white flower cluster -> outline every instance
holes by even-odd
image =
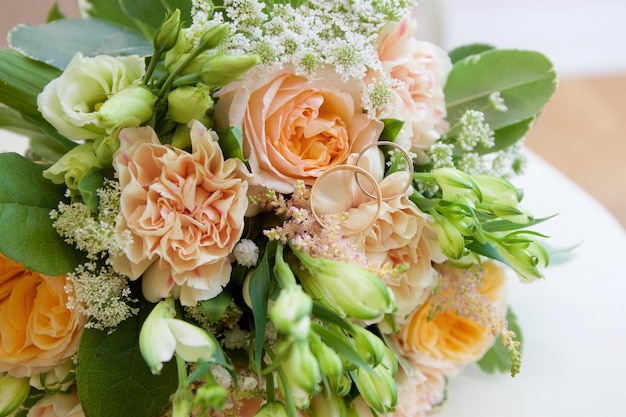
[[[224,21],[231,25],[231,34],[223,46],[225,54],[258,54],[264,67],[279,68],[287,64],[295,65],[297,74],[311,76],[322,64],[334,65],[343,79],[362,79],[368,70],[378,70],[380,66],[374,43],[376,36],[386,21],[399,19],[409,13],[410,7],[416,4],[417,0],[349,0],[333,1],[315,0],[304,2],[298,8],[288,4],[249,0],[228,0],[224,2],[224,10],[217,11],[209,1],[193,0],[192,5],[193,23],[190,30],[197,34]]]

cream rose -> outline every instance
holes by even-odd
[[[133,86],[139,82],[145,71],[145,60],[139,56],[117,57],[102,55],[90,58],[76,53],[60,77],[55,79],[45,86],[37,101],[39,110],[45,119],[53,125],[62,135],[74,140],[92,139],[105,134],[106,130],[102,125],[98,110],[111,96],[127,87]],[[145,112],[144,108],[139,109]]]
[[[113,258],[115,270],[136,279],[143,274],[142,283],[144,296],[149,300],[155,302],[169,295],[180,298],[183,305],[195,305],[197,301],[215,297],[229,281],[231,268],[228,256],[242,234],[244,214],[247,207],[247,183],[238,177],[238,170],[243,169],[241,161],[234,159],[224,160],[215,132],[211,132],[198,122],[192,122],[191,133],[192,153],[161,144],[152,128],[123,129],[120,135],[120,148],[114,158],[114,166],[118,173],[121,187],[121,214],[115,230],[121,236],[129,232],[133,240],[125,249],[125,255]]]
[[[358,152],[363,146],[377,140],[382,130],[382,123],[370,119],[362,112],[360,93],[362,86],[359,81],[343,82],[333,69],[324,71],[312,80],[296,75],[290,70],[282,70],[270,75],[268,81],[259,81],[259,73],[247,75],[245,80],[232,83],[223,88],[217,95],[219,99],[215,109],[215,119],[218,127],[241,126],[244,140],[243,147],[244,155],[248,160],[252,173],[260,185],[282,193],[293,192],[295,180],[300,179],[310,185],[328,168],[345,163],[351,153]]]
[[[60,393],[45,396],[32,406],[27,415],[27,417],[84,417],[85,415],[80,404],[77,392],[73,391],[69,393]]]
[[[27,270],[20,264],[16,263],[0,254],[0,372],[6,372],[15,377],[27,377],[50,370],[69,358],[77,351],[84,324],[86,320],[85,316],[67,308],[68,296],[65,290],[66,282],[65,276],[52,277]]]
[[[416,22],[411,19],[404,19],[399,22],[390,22],[383,27],[377,39],[377,50],[383,69],[393,78],[403,82],[404,87],[397,89],[397,93],[400,97],[403,105],[398,117],[406,122],[399,136],[411,142],[411,147],[416,150],[426,150],[447,130],[446,115],[446,108],[443,90],[448,74],[452,67],[449,57],[440,47],[428,42],[420,42],[414,37],[416,29]]]

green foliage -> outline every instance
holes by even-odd
[[[99,199],[97,195],[97,190],[103,186],[105,175],[98,169],[94,167],[90,167],[85,173],[78,182],[78,190],[85,204],[87,205],[92,213],[97,213],[98,209]]]
[[[16,51],[8,50],[0,50],[0,102],[20,113],[27,122],[32,123],[31,131],[35,128],[44,133],[56,142],[63,148],[65,152],[74,147],[75,143],[60,135],[56,131],[43,117],[38,111],[37,102],[37,96],[50,81],[58,77],[61,73],[58,69],[37,61],[30,59]]]
[[[159,376],[152,375],[139,350],[139,333],[145,317],[135,316],[121,323],[112,334],[97,329],[86,329],[83,334],[79,348],[76,375],[79,395],[86,417],[132,416],[137,417],[153,417],[162,415],[169,402],[171,394],[175,392],[178,385],[178,380],[175,361],[166,362]]]
[[[86,11],[89,17],[101,19],[110,21],[143,34],[146,39],[152,39],[153,34],[162,22],[168,11],[180,10],[183,22],[191,23],[191,2],[188,0],[161,0],[157,1],[149,0],[86,0]]]
[[[223,291],[217,296],[211,299],[205,300],[200,302],[200,303],[205,314],[210,323],[217,322],[223,315],[232,300],[232,297],[230,293],[226,291]]]
[[[16,262],[21,262],[31,270],[54,276],[72,271],[83,259],[81,254],[74,248],[65,243],[52,226],[53,222],[49,215],[50,211],[57,208],[58,203],[63,200],[64,187],[54,185],[42,177],[43,167],[30,161],[15,153],[5,153],[0,155],[0,252]]]
[[[486,121],[494,131],[499,132],[500,149],[506,144],[514,143],[526,133],[534,118],[541,110],[552,96],[557,86],[557,76],[552,63],[542,54],[532,51],[488,49],[476,54],[481,49],[470,49],[470,51],[458,52],[459,57],[472,52],[464,58],[456,61],[449,75],[444,89],[447,105],[447,119],[453,125],[458,121],[466,110],[473,109],[484,112]],[[496,91],[500,94],[509,110],[503,112],[498,111],[490,105],[489,96]],[[456,133],[452,131],[448,134],[452,136]]]
[[[475,55],[495,48],[491,45],[485,44],[470,44],[458,47],[449,52],[448,54],[451,61],[454,64],[459,61],[472,55]]]
[[[379,139],[379,140],[384,141],[394,141],[404,125],[404,121],[396,119],[383,119],[384,127]]]
[[[245,161],[243,154],[243,134],[240,126],[237,126],[228,128],[221,129],[217,132],[219,137],[219,144],[225,159],[230,158],[236,158]]]
[[[511,370],[512,364],[509,352],[506,346],[504,346],[498,338],[490,349],[477,364],[483,371],[491,374],[499,372],[510,372]],[[515,332],[517,341],[522,342],[522,333],[516,317],[510,307],[507,312],[506,319],[508,323],[508,329]]]
[[[48,12],[46,20],[46,22],[49,22],[65,18],[65,16],[62,12],[58,6],[58,4],[55,0],[55,2],[51,8]]]
[[[106,55],[116,56],[121,55],[137,55],[144,56],[152,54],[152,45],[150,41],[135,31],[126,28],[112,22],[96,19],[79,19],[61,19],[39,26],[21,25],[13,29],[9,35],[9,45],[30,58],[47,63],[61,70],[65,68],[75,54],[79,52],[85,56]],[[50,48],[49,44],[54,44],[55,48]],[[43,38],[47,42],[42,42]]]

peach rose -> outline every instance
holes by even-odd
[[[195,305],[198,301],[215,297],[229,281],[231,268],[228,256],[241,236],[244,225],[244,214],[247,208],[247,183],[238,177],[238,170],[243,169],[241,161],[234,159],[224,160],[215,132],[209,132],[200,122],[192,122],[191,129],[192,154],[160,143],[155,133],[150,127],[123,129],[120,134],[120,148],[114,157],[114,166],[118,173],[121,187],[121,215],[116,226],[116,232],[121,236],[129,232],[133,240],[125,249],[125,254],[114,258],[113,265],[117,271],[135,279],[143,274],[142,284],[144,296],[153,303],[171,294],[180,299],[183,305]]]
[[[493,344],[496,336],[492,333],[491,329],[466,316],[458,315],[456,311],[443,311],[430,320],[429,315],[433,306],[428,299],[410,318],[398,335],[398,343],[401,348],[408,356],[417,358],[419,363],[424,356],[440,361],[452,363],[461,366],[479,360]],[[503,269],[491,261],[484,265],[485,269],[482,286],[478,291],[503,318],[506,311],[506,298],[505,277]]]
[[[83,411],[76,392],[74,391],[68,393],[59,393],[45,396],[32,406],[27,415],[27,417],[84,417],[85,415]]]
[[[218,93],[219,100],[215,109],[215,118],[217,127],[241,126],[244,140],[243,146],[244,156],[248,160],[252,173],[260,185],[282,193],[293,192],[295,180],[301,179],[310,186],[328,167],[344,164],[351,153],[358,152],[365,145],[377,140],[382,130],[382,123],[369,119],[362,111],[360,94],[362,83],[355,81],[345,82],[332,70],[321,71],[315,79],[298,76],[292,70],[286,69],[270,74],[268,81],[259,81],[259,74],[250,73],[244,80],[229,84]]]
[[[393,78],[404,82],[404,87],[397,90],[403,104],[403,109],[398,117],[406,122],[400,135],[411,143],[411,147],[416,150],[427,150],[440,136],[448,127],[445,121],[446,113],[446,107],[443,90],[448,74],[452,67],[449,57],[442,49],[431,43],[418,41],[414,36],[416,29],[416,22],[411,19],[404,19],[399,22],[390,22],[385,25],[379,34],[377,41],[377,50],[383,69]]]
[[[86,320],[85,316],[67,308],[68,296],[65,289],[66,283],[65,276],[52,277],[27,270],[20,264],[16,263],[0,254],[0,372],[6,372],[15,377],[26,377],[50,370],[70,357],[77,351],[84,324]]]

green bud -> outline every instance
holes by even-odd
[[[372,366],[377,366],[382,361],[387,349],[383,341],[378,337],[366,329],[359,326],[353,326],[352,333],[356,349],[363,358]]]
[[[30,390],[29,378],[15,378],[5,373],[0,376],[0,417],[8,416],[10,415],[21,406],[28,397]]]
[[[457,260],[463,257],[466,253],[464,237],[460,230],[446,218],[433,210],[432,214],[435,221],[435,225],[437,230],[439,243],[444,253],[448,258]]]
[[[284,361],[283,366],[288,378],[292,391],[299,389],[305,392],[309,397],[319,391],[319,383],[321,380],[321,375],[318,363],[315,357],[312,353],[308,342],[297,341],[290,344],[288,358]]]
[[[198,406],[205,410],[211,410],[209,409],[218,410],[224,408],[228,391],[220,385],[216,383],[208,383],[197,389],[194,396],[194,405]]]
[[[166,68],[169,72],[173,72],[179,64],[183,62],[191,49],[193,48],[193,42],[181,32],[181,36],[177,36],[174,46],[166,52],[164,64]]]
[[[332,392],[341,397],[344,397],[349,394],[352,388],[352,380],[347,373],[344,373],[338,377],[334,378],[328,378],[331,389]]]
[[[71,190],[77,190],[79,181],[88,170],[93,167],[101,168],[102,166],[94,150],[94,142],[88,141],[73,148],[62,156],[57,162],[43,172],[43,177],[57,184],[65,184]]]
[[[44,391],[49,394],[52,394],[60,392],[67,392],[75,382],[75,366],[72,360],[66,360],[65,362],[58,365],[53,369],[47,372],[34,375],[30,377],[30,385],[35,388],[41,391]]]
[[[186,125],[192,120],[201,120],[205,117],[207,112],[214,104],[208,87],[202,84],[194,86],[183,86],[175,89],[169,93],[167,97],[168,105],[168,114],[172,120],[181,124]]]
[[[256,55],[225,55],[221,54],[212,56],[203,63],[198,76],[200,81],[210,87],[215,87],[225,85],[238,78],[247,71],[260,63],[260,58]]]
[[[468,197],[474,201],[481,201],[483,197],[480,188],[471,176],[455,168],[441,168],[432,171],[429,175],[435,180],[441,189],[443,194],[442,199],[448,201],[457,201],[462,196]]]
[[[343,366],[341,357],[332,349],[327,345],[316,335],[311,336],[310,341],[311,350],[318,362],[321,371],[327,378],[337,378],[341,376],[343,372]]]
[[[179,124],[176,127],[176,128],[172,137],[172,146],[176,148],[183,149],[191,146],[191,139],[190,135],[191,129],[187,125]]]
[[[203,50],[207,50],[215,48],[220,45],[225,38],[228,34],[230,30],[229,24],[223,23],[225,24],[218,25],[210,29],[203,33],[199,40],[197,48]]]
[[[344,399],[336,395],[330,394],[329,396],[323,393],[317,395],[312,399],[311,406],[309,413],[309,417],[346,417],[348,412],[346,403]]]
[[[380,318],[383,314],[394,312],[396,308],[394,296],[381,279],[372,272],[361,267],[323,258],[313,258],[305,252],[293,249],[294,254],[301,260],[303,268],[293,268],[306,292],[321,303],[331,308],[341,315],[362,320],[370,320]]]
[[[132,127],[137,127],[148,120],[152,117],[154,105],[156,98],[145,86],[138,86],[125,87],[116,93],[103,103],[97,113],[97,117],[100,125],[110,132],[117,128]]]
[[[504,178],[486,175],[476,175],[472,177],[482,192],[484,202],[497,202],[504,205],[517,206],[521,201],[523,197],[523,190],[516,187],[509,181]]]
[[[526,231],[517,231],[510,234],[499,240],[498,251],[506,261],[523,280],[532,280],[543,277],[539,269],[547,266],[549,262],[549,254],[543,245]]]
[[[100,167],[106,167],[111,165],[113,158],[114,153],[119,149],[119,139],[115,136],[111,135],[98,138],[93,143],[93,149],[97,159]]]
[[[169,50],[175,46],[181,30],[180,10],[176,9],[161,25],[157,30],[154,36],[153,41],[155,52],[161,53],[165,51]]]
[[[289,414],[283,403],[279,402],[269,402],[260,408],[254,416],[255,417],[289,417]]]
[[[370,370],[368,369],[359,368],[351,373],[353,379],[359,392],[370,407],[376,411],[384,414],[393,410],[397,402],[397,389],[391,371],[381,364]]]
[[[310,296],[303,291],[301,286],[295,284],[282,289],[270,312],[270,318],[280,333],[292,335],[298,339],[305,340],[308,336],[310,328],[310,316],[313,304]]]

